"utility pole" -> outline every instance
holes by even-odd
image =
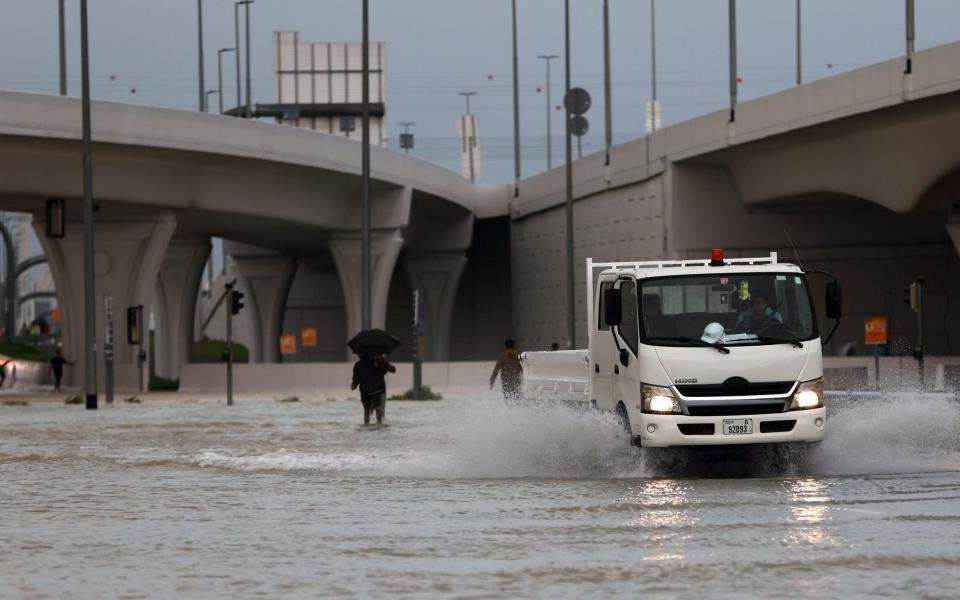
[[[658,100],[657,77],[656,42],[656,21],[655,0],[650,0],[651,46],[651,71],[652,75],[651,84],[652,97],[651,116],[651,132],[657,131],[657,108]]]
[[[66,44],[65,2],[66,0],[59,0],[59,67],[60,89],[60,96],[67,96]]]
[[[113,300],[111,294],[103,294],[104,310],[104,348],[105,370],[105,397],[107,404],[112,404],[114,400],[114,325]]]
[[[912,74],[912,60],[915,48],[915,0],[906,0],[906,67],[905,74]]]
[[[610,152],[612,145],[613,134],[612,131],[612,93],[611,70],[610,39],[609,8],[609,0],[603,0],[603,21],[604,53],[604,80],[605,102],[605,165],[610,165]]]
[[[93,216],[93,184],[89,60],[87,0],[80,0],[81,40],[82,132],[83,194],[83,224],[84,306],[84,377],[85,405],[87,409],[97,410],[96,326],[95,313],[96,306]]]
[[[801,0],[796,0],[796,83],[798,86],[802,84],[802,23]]]
[[[575,295],[574,264],[573,201],[573,185],[571,119],[570,109],[566,101],[571,89],[571,41],[570,0],[564,0],[565,54],[565,150],[566,170],[565,174],[566,190],[566,268],[567,324],[568,348],[574,348],[576,343],[575,334]]]
[[[199,110],[206,113],[205,77],[204,75],[203,32],[203,21],[202,0],[197,0],[198,18],[198,68],[199,90]]]
[[[517,4],[516,0],[512,0],[512,40],[513,62],[513,108],[514,130],[514,165],[515,169],[514,178],[514,197],[519,197],[519,184],[521,177],[521,157],[520,134],[519,89],[518,35],[517,32]]]
[[[225,291],[227,298],[227,303],[225,304],[226,324],[226,338],[224,356],[226,367],[226,386],[227,406],[232,406],[233,402],[233,384],[232,361],[233,357],[232,348],[232,294],[235,281],[233,281],[225,284]]]
[[[248,119],[253,117],[252,109],[251,78],[251,69],[250,18],[250,6],[254,0],[248,0],[245,4],[245,17],[246,39],[245,57],[246,67],[246,113],[245,115]]]
[[[729,122],[735,122],[737,98],[738,94],[737,49],[736,5],[736,0],[729,0],[729,45],[730,77],[730,111]]]
[[[362,323],[362,330],[369,330],[372,326],[371,238],[370,177],[370,100],[369,27],[369,0],[363,0],[362,7],[362,191],[361,230]]]
[[[470,169],[470,181],[476,183],[476,176],[474,146],[476,136],[476,132],[472,127],[473,121],[471,117],[470,98],[478,93],[476,92],[459,92],[458,95],[463,96],[466,102],[465,111],[465,115],[462,119],[462,128],[464,140],[467,146],[468,158],[468,162]],[[467,135],[471,131],[473,135]],[[468,130],[468,123],[471,125]]]
[[[552,137],[551,114],[552,107],[551,92],[551,66],[550,61],[557,58],[557,55],[538,55],[538,58],[544,60],[546,65],[546,128],[547,150],[547,168],[549,171],[552,167]]]
[[[223,48],[218,50],[218,89],[220,90],[219,99],[219,111],[222,115],[224,111],[223,88],[223,80],[222,55],[227,52],[231,52],[236,51],[236,48]]]

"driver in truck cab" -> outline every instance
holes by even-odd
[[[783,318],[781,314],[769,306],[764,295],[755,294],[750,307],[739,314],[735,329],[749,333],[757,333],[765,326],[774,323],[783,324]]]

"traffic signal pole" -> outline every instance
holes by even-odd
[[[233,385],[232,362],[232,332],[233,300],[232,295],[235,282],[226,283],[225,287],[230,301],[229,305],[225,306],[226,320],[226,343],[225,348],[226,378],[227,406],[233,406]]]

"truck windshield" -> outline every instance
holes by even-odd
[[[735,274],[680,276],[641,280],[641,339],[647,344],[686,346],[691,338],[722,346],[792,343],[815,339],[818,333],[805,276],[799,273],[747,273]]]

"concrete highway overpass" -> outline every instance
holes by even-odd
[[[158,335],[158,368],[162,374],[177,377],[180,363],[188,361],[196,327],[194,315],[202,273],[211,248],[210,236],[224,238],[246,298],[252,361],[275,363],[290,290],[298,270],[312,272],[339,301],[339,308],[314,324],[337,361],[347,358],[345,339],[360,326],[360,145],[354,141],[289,127],[220,116],[96,101],[92,103],[97,293],[114,296],[118,343],[126,338],[124,307],[139,304],[153,307]],[[372,147],[373,325],[387,325],[387,300],[395,269],[402,265],[410,286],[429,290],[430,358],[447,360],[453,307],[474,238],[477,219],[507,214],[507,188],[476,187],[458,175],[424,161],[377,147]],[[71,359],[82,359],[82,278],[80,102],[74,98],[5,92],[0,94],[0,209],[33,213],[35,228],[49,260],[62,313],[64,353]],[[44,238],[46,198],[67,198],[68,232],[63,241]],[[117,343],[117,363],[131,365],[136,351]]]
[[[960,44],[949,44],[915,54],[912,74],[904,74],[905,60],[894,59],[739,104],[733,124],[726,109],[663,129],[651,135],[613,148],[609,167],[601,151],[575,163],[575,232],[577,265],[589,257],[599,260],[704,257],[713,246],[751,255],[777,250],[786,261],[795,257],[784,232],[789,230],[806,267],[833,270],[845,283],[847,315],[829,351],[837,352],[863,338],[863,316],[890,315],[895,352],[907,352],[915,333],[915,317],[903,303],[903,288],[919,274],[927,277],[925,342],[929,353],[960,354],[960,144]],[[525,348],[541,348],[565,337],[564,250],[564,173],[561,167],[523,181],[512,207],[512,274],[516,297],[513,318],[519,343]],[[587,340],[582,268],[577,267],[577,343]]]
[[[713,246],[748,254],[778,250],[787,259],[793,256],[783,231],[790,231],[806,267],[832,269],[846,284],[848,314],[832,351],[861,338],[861,315],[891,315],[895,345],[913,336],[913,320],[902,303],[903,287],[918,273],[928,276],[928,350],[960,354],[960,261],[950,235],[960,244],[960,150],[960,43],[917,53],[910,75],[899,58],[739,104],[735,124],[724,110],[662,129],[654,134],[613,148],[609,166],[600,152],[575,163],[576,260],[602,260],[700,257]],[[112,292],[116,306],[152,304],[157,320],[161,372],[175,377],[195,336],[194,308],[211,235],[227,239],[242,287],[247,290],[253,361],[278,361],[277,335],[308,323],[318,324],[327,348],[306,359],[342,361],[345,338],[359,323],[358,208],[360,146],[354,142],[297,129],[218,116],[107,103],[93,103],[98,293]],[[399,153],[373,148],[375,322],[402,332],[409,324],[409,290],[425,286],[432,297],[430,355],[433,360],[490,358],[503,336],[514,335],[525,349],[541,348],[564,338],[564,179],[562,167],[521,181],[516,199],[508,186],[475,187],[454,173]],[[78,100],[0,92],[0,209],[32,212],[42,239],[44,199],[55,196],[68,197],[70,232],[64,241],[44,240],[64,314],[67,354],[80,357],[79,318],[82,310],[79,223],[80,172]],[[578,342],[586,339],[582,268],[578,268]],[[130,365],[134,353],[122,346],[118,359]],[[312,298],[322,298],[321,306],[301,306]]]

